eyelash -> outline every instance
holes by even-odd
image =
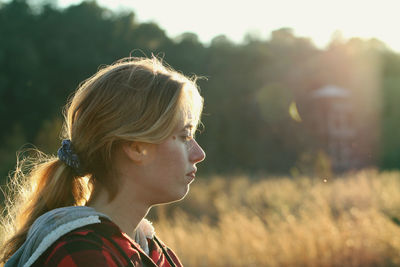
[[[191,134],[186,134],[188,135],[183,135],[182,138],[184,141],[189,141],[194,138]]]

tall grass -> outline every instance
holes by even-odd
[[[186,199],[180,202],[155,208],[150,215],[153,219],[157,233],[168,245],[176,251],[185,266],[377,266],[400,266],[400,172],[379,172],[372,170],[366,170],[327,180],[307,177],[292,178],[278,177],[261,177],[251,179],[244,176],[199,178],[192,186],[189,194]]]
[[[155,212],[158,216],[154,223],[158,234],[179,255],[185,266],[400,266],[400,188],[400,172],[379,172],[372,170],[366,170],[327,180],[306,177],[296,178],[260,178],[256,180],[242,177],[199,179],[192,185],[191,192],[185,200],[176,204],[158,207]]]

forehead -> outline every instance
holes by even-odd
[[[177,126],[180,130],[185,129],[196,130],[198,124],[200,120],[200,116],[202,108],[202,99],[197,90],[198,89],[194,86],[187,85],[183,87],[180,102],[180,106],[179,117],[178,121]]]
[[[177,123],[177,125],[176,130],[180,130],[178,131],[185,130],[195,130],[196,127],[198,122],[197,122],[195,118],[193,117],[191,112],[182,112],[182,113]]]

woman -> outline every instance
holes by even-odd
[[[177,201],[185,197],[196,175],[196,164],[205,158],[204,152],[192,136],[199,122],[203,103],[194,79],[190,79],[164,65],[156,59],[129,58],[103,68],[80,85],[66,109],[63,141],[56,158],[48,157],[40,160],[28,175],[28,184],[20,190],[19,199],[15,200],[11,215],[16,214],[14,225],[15,231],[3,246],[3,262],[7,262],[5,266],[182,266],[177,256],[154,235],[154,230],[150,223],[144,218],[153,205]],[[31,186],[31,193],[26,193],[27,186]],[[21,206],[15,206],[20,200]]]

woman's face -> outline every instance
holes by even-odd
[[[171,136],[161,143],[152,145],[153,146],[149,151],[149,159],[146,164],[144,174],[140,182],[148,194],[149,201],[151,205],[176,201],[182,199],[188,192],[190,183],[195,179],[196,168],[196,164],[204,160],[206,154],[193,137],[193,125],[181,123],[179,127],[175,130]]]

